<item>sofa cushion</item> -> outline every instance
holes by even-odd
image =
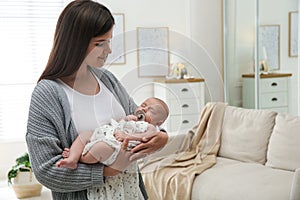
[[[270,168],[258,163],[248,163],[233,161],[228,159],[226,160],[217,158],[217,164],[211,168],[205,171],[196,177],[194,182],[191,199],[194,200],[202,199],[207,200],[277,200],[289,200],[294,173],[289,171]]]
[[[300,168],[300,155],[299,151],[300,139],[300,117],[296,117],[283,114],[279,114],[276,118],[274,129],[270,139],[267,156],[267,161],[266,165],[271,167],[284,169],[289,170],[295,170],[296,168]]]
[[[275,123],[276,112],[268,110],[259,110],[240,108],[231,106],[227,106],[225,111],[222,131],[221,140],[221,144],[218,156],[234,159],[241,161],[252,162],[258,162],[264,164],[266,160],[267,149],[270,136],[272,132],[273,127]]]

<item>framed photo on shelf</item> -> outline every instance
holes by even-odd
[[[113,36],[111,40],[111,45],[112,53],[110,54],[109,55],[107,59],[107,63],[112,65],[117,64],[124,64],[126,63],[125,44],[125,15],[122,13],[114,13],[113,16],[115,20],[115,25],[113,29]]]
[[[292,12],[289,12],[289,56],[292,57],[297,57],[298,55],[298,12],[296,11]]]
[[[138,72],[140,77],[148,77],[165,76],[168,74],[169,68],[169,31],[168,27],[153,27],[147,28],[137,27],[137,53],[138,65],[139,67]]]
[[[280,25],[261,25],[259,28],[259,49],[265,49],[266,53],[267,61],[270,70],[279,70],[280,68]]]

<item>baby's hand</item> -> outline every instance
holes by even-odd
[[[135,121],[139,120],[137,118],[137,116],[133,115],[128,115],[125,117],[125,121],[131,121],[131,120]]]
[[[64,148],[64,150],[62,154],[63,158],[68,158],[70,153],[70,149],[68,148]]]
[[[123,142],[126,137],[127,137],[127,134],[123,131],[119,130],[115,130],[114,134],[114,138],[115,137],[117,141]]]

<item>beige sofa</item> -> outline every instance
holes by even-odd
[[[267,110],[255,110],[226,106],[223,121],[223,125],[221,137],[221,145],[217,157],[217,161],[214,166],[206,170],[195,178],[192,190],[191,199],[196,200],[280,200],[300,200],[300,159],[300,117],[295,117],[282,114]],[[167,146],[154,156],[169,155],[179,150],[185,134],[181,133],[170,137],[169,141]]]

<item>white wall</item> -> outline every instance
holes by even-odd
[[[138,78],[137,55],[136,27],[169,27],[169,31],[179,32],[186,36],[189,24],[186,20],[186,17],[188,10],[186,1],[176,0],[168,0],[164,1],[156,0],[113,0],[115,1],[107,0],[101,0],[100,2],[107,6],[113,13],[124,13],[125,17],[125,35],[126,37],[125,44],[127,52],[126,55],[126,65],[113,65],[108,68],[120,79],[127,89],[134,97],[137,103],[141,102],[145,98],[153,95],[153,89],[152,85],[153,77],[147,78]]]
[[[224,93],[223,70],[223,56],[222,58],[223,50],[223,25],[222,0],[190,0],[190,8],[191,36],[196,43],[203,47],[210,59],[204,60],[205,55],[199,58],[203,62],[200,62],[200,67],[204,67],[200,69],[202,76],[206,81],[207,86],[206,97],[206,101],[224,101]]]
[[[298,75],[298,83],[297,81],[298,89],[298,114],[300,117],[300,76]],[[300,15],[298,15],[298,38],[300,38]],[[298,1],[298,12],[300,9],[300,1]],[[300,66],[298,63],[298,73],[300,72]],[[300,42],[298,42],[298,49],[300,49]],[[298,62],[299,64],[300,62],[300,56],[299,56],[298,57]],[[298,50],[298,56],[299,54],[299,52]]]
[[[137,103],[141,102],[144,98],[153,95],[152,81],[158,77],[142,78],[138,78],[137,55],[136,51],[131,51],[136,48],[136,37],[135,32],[137,27],[169,27],[170,35],[169,41],[170,43],[170,64],[180,61],[187,63],[190,72],[195,76],[207,79],[207,101],[213,100],[218,101],[223,100],[222,69],[221,61],[222,49],[222,35],[221,31],[222,27],[221,8],[221,1],[217,0],[208,1],[202,0],[191,0],[187,1],[177,0],[166,0],[162,1],[158,0],[115,0],[114,1],[106,0],[100,1],[114,13],[125,13],[126,50],[130,51],[126,56],[126,65],[110,66],[110,70],[120,79],[128,90],[134,97]]]

